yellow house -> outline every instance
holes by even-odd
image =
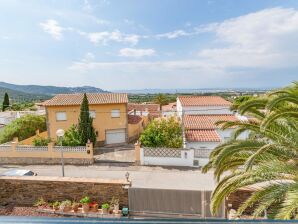
[[[87,97],[89,102],[89,106],[90,116],[93,117],[93,126],[96,132],[97,138],[97,145],[115,144],[127,142],[128,138],[128,126],[127,107],[128,99],[127,94],[117,93],[87,93]],[[78,124],[78,120],[80,112],[80,108],[83,98],[83,94],[79,93],[80,94],[59,94],[44,103],[46,110],[48,136],[53,139],[57,139],[56,132],[59,129],[67,130],[73,124]]]

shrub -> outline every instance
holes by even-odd
[[[80,203],[85,204],[87,204],[91,202],[90,198],[87,196],[86,196],[80,200]]]
[[[46,146],[52,141],[48,138],[45,138],[38,136],[34,138],[32,142],[34,146]]]
[[[76,126],[74,125],[72,125],[65,133],[62,143],[65,146],[78,146],[82,145],[81,142],[81,140],[80,135]]]
[[[38,129],[42,132],[46,130],[46,120],[45,116],[31,115],[26,115],[13,121],[8,125],[3,130],[0,135],[0,143],[4,143],[7,142],[12,141],[14,137],[18,137],[20,141],[35,135],[37,129]]]
[[[169,119],[153,120],[147,127],[143,133],[140,138],[141,143],[145,146],[150,147],[159,147],[178,148],[182,147],[183,138],[182,137],[182,130],[180,122],[178,121],[174,118]]]
[[[34,206],[39,207],[39,206],[43,206],[47,204],[47,203],[42,197],[38,199],[34,204]]]
[[[109,209],[110,207],[111,206],[107,203],[105,203],[101,205],[101,208],[104,209]]]

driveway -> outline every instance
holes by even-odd
[[[126,172],[129,172],[133,187],[148,188],[176,189],[193,190],[210,190],[214,189],[215,184],[212,172],[203,175],[199,169],[185,169],[171,168],[140,166],[102,166],[98,165],[86,166],[81,166],[65,165],[65,176],[74,177],[93,177],[113,179],[124,179]],[[9,169],[29,169],[35,172],[40,176],[61,176],[61,166],[57,165],[30,165],[28,166],[0,165],[0,173]]]
[[[104,162],[122,162],[131,163],[135,162],[135,150],[133,145],[127,144],[128,145],[121,146],[107,147],[103,147],[95,148],[94,157],[95,163]]]

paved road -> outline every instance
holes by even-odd
[[[174,189],[203,190],[211,190],[214,188],[215,184],[212,173],[202,174],[200,170],[197,169],[189,170],[173,168],[151,167],[133,166],[124,167],[114,166],[101,166],[97,165],[87,166],[77,166],[67,165],[65,168],[65,176],[74,177],[93,177],[115,179],[125,179],[125,172],[129,172],[133,187],[151,188]],[[10,169],[14,169],[18,168],[23,169],[29,169],[38,173],[39,176],[61,176],[61,166],[57,165],[31,165],[27,166],[9,165],[0,165],[0,172]]]

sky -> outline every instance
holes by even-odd
[[[298,1],[294,0],[179,0],[28,0],[0,0],[0,81],[18,84],[31,84],[65,86],[95,86],[106,90],[145,89],[227,88],[267,88],[284,86],[298,79]]]

